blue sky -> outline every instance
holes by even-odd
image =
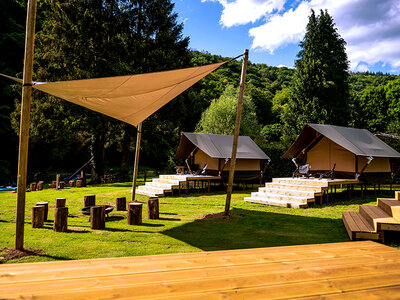
[[[311,7],[315,10],[326,9],[332,15],[340,33],[347,43],[347,49],[352,71],[368,71],[400,74],[400,0],[243,0],[174,0],[175,10],[178,14],[180,22],[184,22],[184,34],[190,37],[190,48],[197,50],[204,51],[228,57],[233,57],[242,53],[247,47],[250,51],[250,60],[255,63],[264,63],[268,65],[293,67],[299,49],[298,43],[303,38]]]

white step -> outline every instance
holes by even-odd
[[[317,192],[321,193],[322,189],[322,188],[318,186],[308,185],[293,184],[285,183],[270,182],[265,184],[265,187],[270,188],[279,188],[293,190],[297,190],[310,191]]]
[[[158,179],[153,179],[152,183],[153,182],[167,184],[175,186],[178,186],[180,181],[178,180],[174,180],[162,178],[156,178]]]
[[[294,208],[305,208],[309,205],[306,203],[300,203],[288,201],[274,201],[272,200],[259,197],[246,197],[245,196],[244,201],[254,203],[263,204],[273,206],[289,207]]]
[[[275,194],[293,196],[300,196],[308,198],[314,198],[315,196],[315,192],[313,191],[296,190],[290,189],[275,188],[265,187],[261,187],[263,188],[259,188],[259,192],[261,192],[267,194]]]
[[[153,197],[157,197],[160,196],[149,192],[144,192],[146,191],[136,189],[135,192],[137,194],[143,195],[144,196]]]
[[[171,184],[156,182],[158,181],[153,181],[151,182],[146,182],[146,186],[156,187],[157,188],[161,188],[166,190],[170,190],[172,189],[172,185]]]
[[[273,182],[280,183],[285,183],[299,185],[303,185],[301,184],[307,185],[324,187],[328,187],[329,184],[327,180],[312,179],[300,178],[273,178]]]
[[[263,199],[272,201],[277,202],[281,201],[284,202],[293,202],[302,204],[306,204],[309,202],[314,202],[314,198],[313,197],[309,198],[305,197],[297,196],[281,195],[277,194],[268,194],[261,192],[251,192],[251,197]]]
[[[154,187],[146,186],[140,186],[136,189],[139,191],[142,191],[146,193],[150,193],[162,195],[164,194],[164,189]]]

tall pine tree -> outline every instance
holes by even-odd
[[[340,36],[331,16],[325,11],[321,10],[318,17],[312,9],[311,14],[304,39],[300,44],[301,49],[297,56],[298,58],[295,63],[296,70],[291,87],[288,104],[282,116],[285,134],[287,138],[292,139],[306,122],[347,126],[349,119],[349,110],[348,61],[345,49],[346,42]]]

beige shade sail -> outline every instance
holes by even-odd
[[[40,90],[49,94],[79,105],[83,106],[92,110],[136,126],[177,96],[207,75],[228,61],[197,67],[160,72],[134,75],[80,80],[53,82],[33,82],[33,88]],[[1,74],[5,77],[22,82],[20,79]]]

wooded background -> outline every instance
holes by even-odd
[[[241,134],[251,136],[272,159],[265,178],[289,175],[293,168],[290,161],[281,159],[281,156],[292,142],[305,122],[320,123],[365,128],[373,132],[382,132],[400,135],[400,76],[378,73],[353,73],[349,71],[344,41],[340,36],[330,15],[325,10],[316,14],[312,11],[295,65],[295,69],[274,67],[250,62],[248,66]],[[183,24],[179,23],[169,0],[127,1],[98,0],[39,1],[35,48],[34,80],[43,81],[69,80],[146,73],[216,63],[230,58],[189,49],[189,38],[182,35]],[[28,180],[50,180],[55,173],[71,173],[94,156],[91,170],[93,183],[99,183],[103,174],[111,174],[116,181],[130,180],[135,145],[136,129],[132,126],[35,90],[32,99],[28,175]],[[142,168],[171,171],[177,163],[173,158],[182,131],[233,134],[237,96],[241,67],[241,61],[231,61],[212,73],[143,122],[142,148],[140,164]],[[16,184],[18,137],[21,88],[3,77],[0,81],[0,138],[2,142],[0,161],[0,184]],[[0,48],[2,52],[0,72],[13,76],[22,77],[26,8],[26,2],[18,0],[0,0]],[[382,138],[399,152],[400,141],[392,138]]]

